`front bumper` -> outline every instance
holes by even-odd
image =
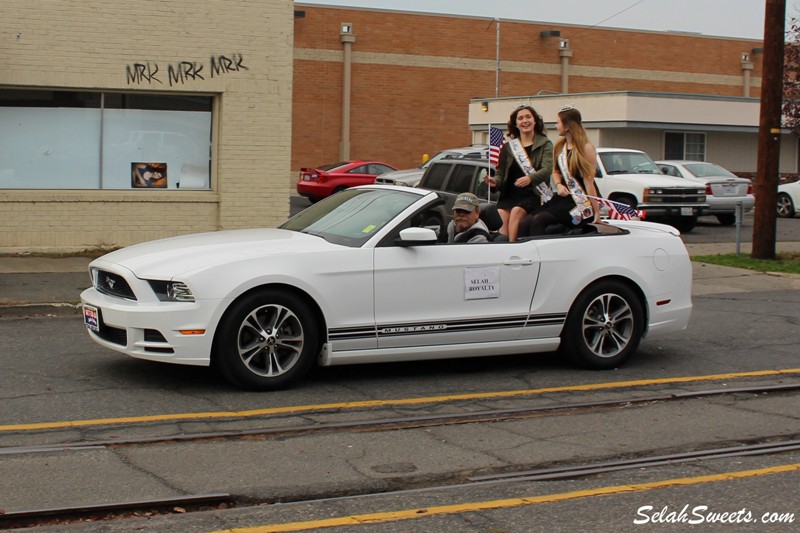
[[[170,302],[141,302],[125,300],[106,295],[90,287],[81,294],[82,305],[88,305],[98,310],[98,331],[86,327],[91,339],[103,346],[139,359],[200,366],[209,366],[215,327],[218,319],[217,312],[225,302],[205,300],[190,303]],[[205,331],[201,335],[196,331]]]
[[[647,203],[641,203],[635,208],[646,211],[646,219],[653,218],[699,217],[706,214],[710,206],[706,203],[694,205],[688,204],[681,205],[677,204]]]
[[[728,197],[708,196],[706,197],[709,207],[704,214],[731,214],[735,213],[739,203],[741,203],[744,211],[749,211],[754,208],[755,200],[753,194],[741,197]]]

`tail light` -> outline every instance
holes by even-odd
[[[314,171],[305,170],[301,170],[300,173],[300,178],[299,176],[300,181],[317,181],[318,177],[318,173]]]
[[[753,193],[753,188],[752,183],[750,184],[748,184],[747,193],[748,195],[752,195]]]
[[[710,185],[706,185],[705,190],[705,194],[708,196],[713,195],[713,193]]]

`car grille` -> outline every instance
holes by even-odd
[[[94,331],[92,332],[105,341],[113,343],[122,346],[127,346],[127,332],[125,329],[113,327],[108,325],[103,321],[102,312],[98,309],[98,319],[99,331]]]
[[[697,188],[666,188],[662,189],[656,189],[656,191],[650,190],[646,195],[644,200],[648,203],[653,204],[657,203],[662,204],[681,204],[694,203],[701,204],[706,201],[706,196],[704,192],[700,192]]]
[[[116,274],[101,270],[97,270],[95,278],[95,289],[99,292],[112,296],[135,301],[137,300],[130,286],[124,278]]]

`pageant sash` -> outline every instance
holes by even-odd
[[[535,171],[529,158],[519,139],[513,138],[507,142],[517,163],[523,171],[525,175],[531,177]],[[542,182],[535,187],[537,193],[541,198],[543,204],[548,201],[553,197],[553,193],[549,186],[546,183]]]
[[[558,162],[564,182],[577,206],[570,211],[573,225],[578,225],[585,219],[593,217],[594,213],[592,207],[591,202],[575,179],[571,175],[568,168],[566,153],[566,147],[559,153]]]

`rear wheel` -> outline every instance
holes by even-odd
[[[602,281],[585,289],[574,302],[569,312],[565,327],[562,333],[561,352],[576,364],[593,369],[608,369],[618,367],[634,353],[640,341],[644,327],[644,315],[641,302],[632,289],[619,281]]]
[[[261,390],[273,390],[286,387],[305,375],[315,360],[318,344],[317,327],[311,310],[306,303],[296,296],[286,292],[273,289],[268,289],[249,294],[234,303],[223,318],[214,342],[213,359],[215,365],[229,381],[243,388]]]
[[[729,226],[735,224],[736,218],[735,214],[717,214],[716,217],[721,225]]]
[[[790,218],[794,217],[795,211],[795,207],[790,196],[785,193],[778,193],[777,202],[777,216],[785,218]]]

